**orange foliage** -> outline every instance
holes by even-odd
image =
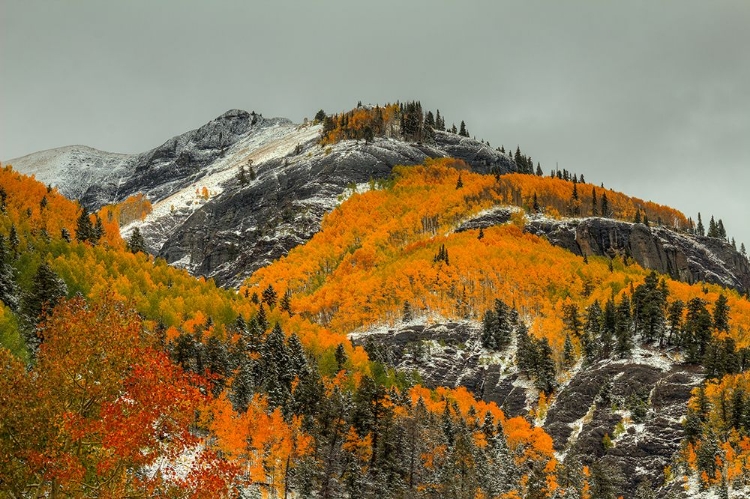
[[[44,339],[32,369],[28,372],[0,348],[0,395],[0,424],[2,431],[16,437],[3,440],[0,474],[17,489],[12,495],[23,496],[33,490],[33,494],[55,496],[61,493],[72,496],[128,497],[135,491],[158,490],[175,470],[177,456],[198,448],[200,441],[191,431],[197,410],[206,400],[198,387],[206,382],[172,364],[166,356],[152,348],[154,340],[143,328],[138,315],[107,299],[94,305],[76,298],[59,306],[40,330]],[[207,465],[191,471],[196,483],[214,483],[214,490],[226,492],[230,469],[207,454],[200,458]],[[163,472],[154,476],[134,473],[158,462]]]
[[[355,194],[324,218],[321,231],[306,244],[291,251],[288,256],[256,272],[243,289],[258,293],[270,284],[280,293],[291,290],[293,309],[303,318],[309,319],[337,332],[348,332],[382,322],[393,324],[401,318],[404,303],[408,300],[415,314],[479,318],[498,298],[515,305],[524,319],[533,322],[532,334],[547,337],[555,351],[562,352],[564,340],[563,304],[576,301],[581,311],[596,299],[602,302],[645,279],[646,272],[636,264],[625,265],[617,258],[611,273],[606,259],[593,257],[584,266],[582,259],[535,236],[524,233],[515,225],[488,228],[480,240],[476,231],[452,232],[459,223],[479,211],[504,202],[503,185],[521,185],[527,181],[562,189],[569,183],[560,180],[523,175],[502,176],[499,181],[492,176],[462,172],[463,187],[456,190],[457,168],[465,168],[465,163],[451,159],[427,160],[424,165],[394,168],[398,179],[392,189]],[[750,303],[733,292],[726,292],[732,312],[731,333],[741,347],[750,340],[745,329],[750,320]],[[705,296],[699,285],[689,285],[667,279],[669,288],[678,297]],[[450,257],[448,265],[433,258],[444,245]],[[708,286],[709,298],[723,291],[717,286]],[[612,194],[614,205],[627,198]]]
[[[639,209],[653,223],[660,221],[663,225],[684,229],[688,228],[688,220],[680,211],[650,201],[646,201],[611,190],[598,187],[591,184],[580,183],[576,184],[578,201],[573,200],[573,182],[555,178],[521,174],[509,174],[499,177],[498,182],[503,202],[531,209],[533,205],[533,198],[536,193],[538,205],[549,213],[554,212],[564,215],[591,216],[593,192],[596,191],[598,210],[598,215],[601,215],[601,197],[606,192],[611,217],[626,220],[632,220]]]

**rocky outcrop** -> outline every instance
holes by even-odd
[[[561,459],[576,455],[584,465],[602,459],[620,470],[624,479],[621,493],[630,498],[641,481],[648,480],[656,486],[664,482],[663,467],[670,465],[679,449],[684,435],[682,421],[691,390],[703,379],[700,368],[673,362],[661,352],[637,348],[632,358],[620,360],[608,359],[573,371],[571,378],[559,388],[543,420],[537,420],[552,437],[555,449]],[[353,342],[364,346],[372,358],[403,370],[415,372],[426,386],[463,386],[484,400],[496,402],[507,415],[528,417],[538,397],[531,381],[515,369],[515,345],[501,352],[489,352],[480,348],[480,324],[470,321],[449,321],[435,324],[405,324],[398,327],[351,334]]]
[[[544,425],[546,431],[552,436],[556,451],[565,456],[577,455],[585,465],[601,459],[615,466],[625,479],[622,491],[626,497],[631,497],[640,482],[647,480],[656,485],[662,484],[664,467],[670,464],[680,448],[684,433],[682,424],[691,390],[702,381],[700,369],[694,366],[653,362],[656,353],[646,353],[633,359],[618,361],[604,361],[579,371],[559,393],[548,411]]]
[[[526,228],[528,232],[544,237],[556,246],[560,246],[578,255],[616,256],[623,255],[632,258],[642,266],[689,283],[703,281],[737,289],[742,292],[750,289],[750,263],[727,242],[719,239],[689,235],[664,227],[649,227],[645,225],[602,218],[594,218],[567,220],[536,219],[529,220]]]

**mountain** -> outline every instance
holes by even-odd
[[[566,171],[546,178],[520,150],[512,156],[458,133],[447,131],[417,103],[359,108],[302,124],[235,110],[140,155],[118,155],[75,146],[28,155],[0,171],[0,335],[0,416],[1,474],[17,497],[37,485],[49,493],[94,490],[111,495],[205,490],[210,495],[245,494],[312,497],[500,497],[504,498],[739,497],[747,491],[750,419],[750,262],[723,237],[702,237],[680,211],[600,187]],[[124,243],[138,228],[152,256]],[[88,216],[63,196],[76,199],[95,214]]]
[[[517,167],[508,157],[478,141],[438,130],[431,144],[406,141],[388,137],[377,137],[371,142],[345,141],[325,147],[319,146],[322,124],[297,125],[280,118],[267,119],[258,114],[231,110],[196,130],[174,137],[155,149],[138,155],[111,154],[80,146],[75,146],[40,152],[8,161],[16,170],[57,188],[67,197],[80,200],[90,210],[125,201],[130,196],[143,193],[153,205],[153,211],[142,220],[121,228],[126,239],[134,227],[139,227],[150,252],[194,274],[213,278],[222,285],[237,285],[255,270],[285,254],[293,247],[307,240],[318,230],[322,216],[339,202],[338,197],[357,184],[361,189],[372,180],[387,179],[394,165],[420,164],[427,157],[455,157],[465,160],[478,171],[514,171]],[[253,169],[256,177],[245,185],[237,181],[240,167]]]

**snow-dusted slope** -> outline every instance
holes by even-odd
[[[145,237],[148,250],[195,274],[214,278],[223,285],[235,285],[256,269],[285,254],[293,247],[308,240],[318,229],[323,215],[334,207],[350,186],[389,176],[394,165],[422,163],[426,157],[452,156],[463,159],[478,171],[511,171],[516,167],[506,156],[475,140],[444,132],[436,132],[436,142],[430,145],[413,143],[387,138],[378,138],[373,142],[344,141],[328,147],[318,146],[321,125],[298,125],[282,118],[267,119],[258,114],[231,110],[201,127],[174,137],[155,149],[136,155],[113,154],[81,146],[74,146],[36,153],[9,161],[15,169],[59,188],[64,195],[79,200],[92,210],[142,192],[153,203],[153,212],[143,220],[122,228],[126,238],[137,225]],[[257,177],[241,186],[237,175],[241,166],[253,169]]]
[[[36,179],[43,183],[55,186],[68,197],[74,199],[80,199],[91,185],[119,184],[121,180],[125,178],[136,159],[135,155],[118,154],[102,151],[85,146],[76,145],[42,151],[4,162],[13,166],[15,170],[25,174],[34,175]]]

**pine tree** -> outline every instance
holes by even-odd
[[[462,119],[460,126],[459,136],[468,137],[470,136],[465,124],[465,123]]]
[[[282,298],[280,302],[280,309],[285,312],[287,312],[290,316],[294,315],[291,309],[291,290],[287,289]]]
[[[540,390],[548,394],[555,390],[556,385],[554,361],[552,355],[552,350],[546,337],[543,337],[538,344],[538,363],[535,370],[536,379],[535,380],[535,386]]]
[[[572,342],[570,338],[570,335],[566,335],[563,352],[563,361],[565,366],[569,368],[575,364],[575,356]]]
[[[720,294],[714,305],[713,320],[715,329],[720,332],[729,332],[729,311],[728,300],[724,294]]]
[[[101,238],[104,234],[103,222],[102,221],[98,214],[95,214],[95,223],[92,232],[91,242],[97,245]]]
[[[538,198],[536,193],[535,191],[533,195],[532,208],[534,213],[539,213],[540,209],[539,203],[538,202]]]
[[[712,318],[705,306],[705,301],[697,297],[691,299],[687,305],[687,315],[684,327],[684,345],[688,362],[697,363],[701,361],[705,353],[706,347],[712,335]]]
[[[591,215],[594,217],[598,216],[598,210],[596,192],[596,188],[592,186],[592,200]]]
[[[708,237],[715,238],[719,237],[718,234],[718,228],[713,216],[711,216],[711,217],[707,234]]]
[[[535,345],[529,336],[527,327],[523,322],[519,322],[516,328],[517,344],[517,357],[516,361],[518,369],[521,372],[530,373],[535,365],[537,355]]]
[[[636,212],[635,216],[634,221],[635,224],[639,224],[642,223],[641,214],[639,209],[637,209]]]
[[[611,216],[608,199],[605,190],[602,194],[601,201],[601,216],[605,218],[609,218]]]
[[[16,282],[14,269],[10,262],[10,256],[7,250],[4,236],[0,233],[0,301],[8,307],[14,312],[18,310],[19,300],[19,291]]]
[[[340,343],[337,347],[334,355],[338,370],[339,371],[343,370],[347,361],[347,356],[343,344]]]
[[[607,357],[612,353],[617,326],[617,315],[614,300],[610,299],[606,302],[602,316],[601,334],[602,356]]]
[[[684,302],[678,299],[669,304],[667,320],[669,327],[669,335],[667,339],[667,344],[671,345],[674,344],[680,344],[681,340],[682,324],[682,318],[685,306]]]
[[[632,324],[631,305],[628,295],[623,295],[622,299],[616,310],[616,325],[615,332],[617,340],[616,351],[617,355],[621,358],[630,357],[633,347]]]
[[[32,347],[36,346],[37,342],[43,340],[43,338],[34,338],[33,331],[45,314],[49,313],[67,293],[67,287],[65,283],[53,270],[46,261],[39,265],[33,279],[30,291],[23,296],[21,307],[21,315],[26,327],[27,340]]]
[[[9,240],[9,247],[13,255],[14,259],[18,258],[20,249],[20,241],[16,227],[15,223],[12,223],[10,229],[8,238]]]
[[[543,172],[541,168],[539,161],[537,164],[536,171],[536,175],[540,177],[544,176],[543,175]]]
[[[463,187],[463,183],[461,174],[460,173],[457,180],[456,189],[459,189]]]
[[[699,211],[698,216],[698,222],[696,230],[698,236],[705,236],[705,230],[703,225],[701,215]]]
[[[287,349],[292,377],[301,379],[310,374],[310,370],[303,346],[299,338],[296,333],[292,333],[287,342]]]
[[[87,209],[83,206],[78,219],[77,220],[77,224],[75,232],[76,236],[76,240],[79,242],[83,242],[91,240],[93,236],[93,228]]]
[[[268,328],[269,324],[268,325],[265,309],[262,302],[259,306],[258,312],[255,318],[256,321],[261,334],[264,334]]]
[[[580,337],[583,330],[583,325],[578,308],[577,304],[573,303],[568,303],[563,308],[564,315],[563,320],[567,331],[576,337]]]
[[[263,302],[267,304],[272,311],[275,306],[277,301],[277,294],[272,285],[270,283],[268,286],[262,293]]]
[[[436,124],[436,122],[433,113],[429,110],[426,115],[424,120],[424,124],[425,126],[429,126],[431,128],[435,128]]]
[[[478,239],[480,240],[484,238],[484,232],[482,227],[481,226],[478,235]]]
[[[740,244],[740,254],[745,257],[747,258],[747,253],[746,248],[744,242]]]
[[[726,231],[722,220],[720,218],[717,223],[717,237],[722,239],[726,239],[727,237]]]
[[[127,243],[127,249],[131,252],[135,254],[140,253],[138,252],[146,253],[145,240],[142,235],[139,228],[135,227]]]

